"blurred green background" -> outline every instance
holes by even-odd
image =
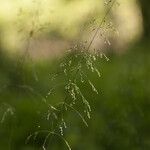
[[[50,128],[51,120],[46,119],[49,108],[43,101],[50,88],[59,84],[65,79],[65,74],[61,74],[58,80],[51,81],[52,75],[59,70],[59,65],[61,61],[67,59],[65,52],[68,48],[74,46],[74,43],[78,44],[84,41],[89,42],[95,30],[111,4],[107,3],[109,1],[87,0],[42,0],[44,1],[18,0],[2,0],[0,3],[0,150],[43,150],[42,145],[46,134],[38,134],[34,141],[34,137],[26,143],[26,140],[29,135],[39,130],[46,130]],[[98,59],[95,64],[103,76],[99,79],[96,74],[89,71],[88,76],[100,93],[97,95],[91,91],[89,85],[79,83],[83,93],[88,100],[92,108],[91,119],[87,120],[89,127],[85,126],[80,118],[71,110],[63,114],[68,127],[64,131],[64,136],[73,150],[150,150],[150,97],[150,82],[149,78],[150,74],[150,11],[149,7],[150,3],[148,0],[120,0],[115,4],[107,18],[106,22],[103,26],[103,33],[106,37],[96,37],[91,49],[104,49],[105,54],[111,59],[108,62],[103,59]],[[48,140],[46,147],[53,150],[65,150],[67,147],[61,138],[53,135]],[[65,95],[61,86],[55,94],[47,98],[50,104],[56,104],[62,101]],[[106,38],[110,41],[111,45],[105,43]],[[78,106],[79,111],[83,106]],[[28,54],[24,53],[28,48]]]

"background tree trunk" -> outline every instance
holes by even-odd
[[[140,1],[141,9],[142,9],[143,21],[144,31],[143,40],[148,41],[150,41],[150,0],[138,0]]]

